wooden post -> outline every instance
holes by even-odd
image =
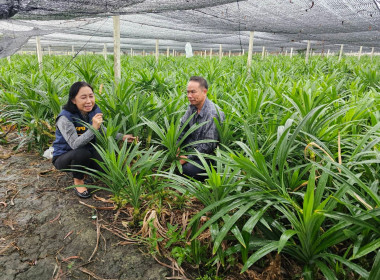
[[[113,16],[114,37],[114,67],[115,83],[117,84],[121,78],[121,73],[120,54],[120,16]]]
[[[167,47],[167,59],[169,56],[169,47]]]
[[[362,48],[363,48],[361,45],[359,51],[358,56],[358,60],[360,60],[362,53]]]
[[[158,62],[159,58],[159,41],[157,38],[156,41],[155,52],[156,62]]]
[[[263,46],[262,49],[262,59],[264,59],[265,55],[265,46]]]
[[[344,45],[342,44],[341,43],[340,54],[339,52],[339,57],[338,61],[340,61],[342,57],[343,53],[343,49]]]
[[[253,44],[254,35],[254,31],[250,31],[249,45],[248,54],[247,63],[247,67],[250,68],[252,63]],[[244,48],[243,50],[243,56],[244,54]]]
[[[370,56],[372,61],[373,58],[374,52],[374,47],[372,47],[371,54]]]
[[[104,59],[107,60],[107,48],[106,44],[104,44],[103,53]]]
[[[36,38],[36,43],[37,51],[36,49],[38,61],[39,66],[39,70],[42,71],[43,67],[42,58],[43,56],[41,47],[40,38],[38,35]]]
[[[305,58],[305,63],[308,63],[309,56],[310,50],[310,40],[308,40],[306,53]]]
[[[210,48],[210,60],[212,57],[212,48]]]
[[[223,57],[222,50],[222,46],[220,43],[219,48],[219,62],[223,61],[222,60],[222,55]]]
[[[292,58],[293,54],[293,48],[291,48],[290,53],[290,58]]]

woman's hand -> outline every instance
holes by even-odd
[[[102,118],[103,114],[102,113],[98,113],[93,117],[92,121],[92,125],[96,130],[100,130],[99,129],[103,121],[103,116]]]
[[[138,137],[137,136],[135,137],[131,134],[128,134],[124,135],[122,139],[124,140],[122,141],[126,141],[130,143],[134,141],[134,140],[138,141]]]

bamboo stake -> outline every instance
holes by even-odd
[[[343,53],[343,49],[344,45],[342,44],[341,43],[340,54],[339,52],[339,57],[338,61],[340,61],[342,57]]]
[[[50,57],[51,55],[51,48],[49,44],[48,49],[48,53]]]
[[[330,53],[330,49],[328,49],[327,53],[327,57],[329,57]]]
[[[156,48],[155,52],[156,62],[158,62],[159,58],[159,41],[160,40],[156,39]]]
[[[172,56],[175,56],[175,52],[174,47],[172,51]]]
[[[41,47],[40,38],[38,35],[36,38],[36,43],[37,51],[36,49],[38,61],[39,66],[39,70],[42,71],[43,67],[43,56]]]
[[[248,52],[247,65],[248,68],[251,67],[252,61],[253,43],[254,35],[254,31],[250,31],[249,46]],[[243,56],[244,54],[244,48],[243,50]]]
[[[229,57],[231,57],[231,50],[229,50]]]
[[[363,48],[361,45],[359,51],[358,56],[358,60],[360,60],[362,53],[362,48]]]
[[[11,63],[11,59],[9,55],[7,58],[8,63]]]
[[[373,58],[374,52],[374,47],[372,47],[371,54],[370,56],[372,61]]]
[[[104,59],[107,60],[107,48],[106,44],[104,44],[103,53]]]
[[[169,47],[167,47],[167,59],[169,56]]]
[[[265,46],[263,46],[262,49],[262,59],[264,59],[265,55]]]
[[[291,48],[290,53],[290,58],[292,58],[293,54],[293,48]]]
[[[120,16],[113,16],[114,37],[114,67],[115,83],[117,84],[118,82],[121,78],[121,73],[120,54]]]
[[[310,50],[310,40],[308,40],[306,53],[305,58],[305,62],[307,65],[308,62]]]
[[[212,57],[212,48],[210,48],[210,60]]]
[[[222,60],[223,53],[222,52],[222,46],[220,43],[219,48],[219,62],[223,61]]]
[[[76,55],[75,54],[75,50],[73,44],[72,46],[72,56]]]

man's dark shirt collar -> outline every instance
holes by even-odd
[[[203,105],[201,110],[198,115],[201,117],[205,116],[204,115],[204,113],[207,109],[209,104],[209,100],[206,96],[206,99]],[[197,107],[194,105],[190,105],[190,107],[193,113],[198,111]]]

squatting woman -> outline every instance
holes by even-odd
[[[84,166],[99,170],[99,167],[93,159],[101,160],[99,156],[92,144],[96,141],[95,136],[92,130],[87,128],[83,123],[90,125],[95,129],[99,130],[103,121],[103,116],[101,111],[95,102],[95,96],[92,88],[87,82],[76,82],[70,88],[68,100],[56,120],[56,138],[53,144],[54,149],[52,163],[58,170],[74,168],[80,170],[79,166]],[[92,196],[85,186],[74,188],[75,194],[81,198],[88,198]],[[84,174],[79,171],[73,171],[74,185],[84,185]],[[119,137],[130,142],[136,138],[131,135],[119,135]]]

